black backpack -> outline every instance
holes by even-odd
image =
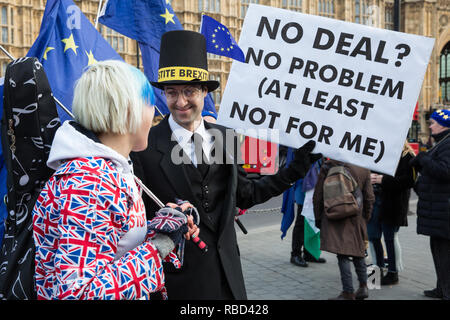
[[[36,299],[35,278],[35,248],[33,236],[33,223],[32,210],[42,188],[53,172],[46,164],[53,138],[57,129],[61,125],[52,92],[42,65],[36,58],[24,57],[11,62],[7,68],[4,82],[3,115],[1,122],[1,134],[2,148],[8,173],[7,178],[7,195],[4,200],[8,211],[4,238],[0,252],[0,299]]]

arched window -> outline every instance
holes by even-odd
[[[216,13],[220,12],[220,0],[198,0],[198,11],[201,12],[209,12]]]
[[[372,12],[369,8],[372,4],[373,0],[355,0],[355,23],[368,24],[370,24],[370,16]]]
[[[241,18],[244,19],[250,3],[259,4],[259,0],[241,0]]]
[[[394,30],[394,9],[393,4],[386,4],[385,11],[385,29]]]
[[[285,9],[292,10],[290,11],[302,12],[302,0],[292,0],[286,1],[288,0],[283,0],[282,3],[282,8]]]
[[[2,33],[1,38],[1,42],[4,44],[8,44],[9,42],[8,31],[8,8],[6,7],[2,7],[1,10],[1,30]]]
[[[318,3],[318,15],[324,16],[326,17],[335,18],[334,5],[334,0],[320,0]]]
[[[100,24],[99,25],[99,31],[111,46],[111,47],[119,53],[125,53],[127,50],[127,46],[125,36],[124,36],[117,32],[107,27]]]
[[[444,104],[450,105],[450,42],[448,42],[441,52],[440,57],[439,79],[440,87],[440,102]]]

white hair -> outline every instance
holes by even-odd
[[[153,105],[154,101],[153,92],[150,85],[144,75],[137,69],[123,62],[116,60],[106,60],[92,65],[85,71],[77,82],[75,87],[72,108],[73,113],[76,121],[86,128],[96,133],[115,133],[119,134],[136,133],[137,129],[141,126],[143,109],[146,103]],[[143,93],[149,94],[148,87],[150,87],[150,94],[151,98],[147,99]]]

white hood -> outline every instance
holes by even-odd
[[[132,172],[132,166],[125,157],[109,147],[103,144],[94,141],[77,130],[69,123],[71,121],[65,121],[61,127],[56,132],[52,145],[47,163],[49,167],[55,170],[60,166],[62,162],[68,160],[76,158],[93,157],[99,157],[109,159],[117,166],[118,171],[127,174]]]

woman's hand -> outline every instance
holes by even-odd
[[[372,173],[371,176],[371,184],[381,184],[382,182],[383,175],[376,174]]]
[[[194,207],[191,203],[187,202],[185,202],[180,205],[175,204],[170,202],[169,202],[165,205],[175,209],[176,208],[178,207],[181,208],[182,212],[184,212],[189,208],[194,208]]]
[[[200,229],[197,225],[195,225],[192,215],[187,215],[187,220],[188,232],[184,234],[184,236],[186,240],[190,240],[192,236],[194,238],[199,235]],[[170,202],[165,205],[175,209],[177,207],[181,208],[182,212],[184,212],[188,209],[190,208],[194,208],[194,207],[191,203],[187,202],[185,202],[180,205],[178,205]]]
[[[189,230],[184,236],[186,240],[190,240],[192,236],[193,239],[194,238],[198,236],[200,231],[200,228],[194,223],[192,215],[188,215],[188,230]]]

